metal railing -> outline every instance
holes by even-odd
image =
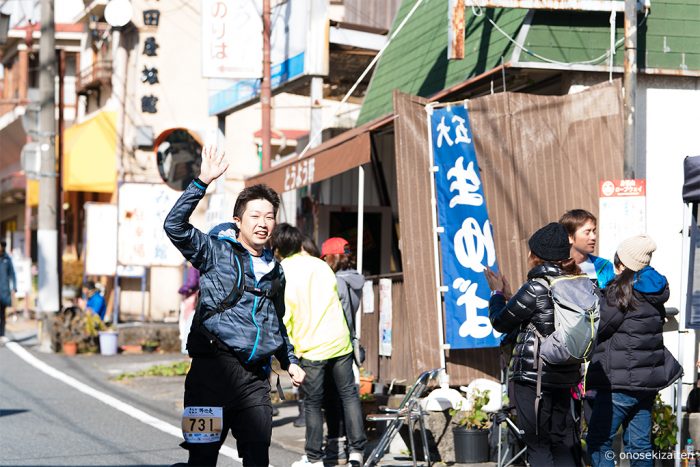
[[[110,83],[113,70],[112,60],[98,60],[90,66],[81,70],[78,76],[76,87],[76,92],[79,94],[83,94],[92,89],[97,89]]]

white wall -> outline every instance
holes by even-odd
[[[637,139],[640,153],[646,151],[646,157],[640,161],[640,177],[647,176],[647,233],[656,240],[658,247],[651,264],[669,279],[671,295],[667,307],[681,308],[681,295],[686,293],[687,284],[682,284],[682,243],[683,217],[682,187],[683,183],[683,161],[686,156],[700,155],[700,80],[671,77],[645,77],[639,82],[638,98],[641,122]],[[683,358],[681,362],[685,371],[683,382],[692,383],[695,379],[695,363],[698,358],[695,331],[682,335]],[[678,357],[679,335],[673,328],[664,333],[665,345]],[[673,399],[674,389],[663,390],[663,397],[668,403]],[[684,385],[682,399],[684,404],[691,386]]]
[[[653,265],[667,277],[671,285],[671,297],[667,305],[678,308],[685,289],[680,282],[681,278],[683,210],[682,194],[683,176],[683,161],[686,156],[700,155],[700,80],[664,77],[640,80],[639,99],[644,114],[640,116],[646,124],[645,132],[639,135],[640,151],[646,147],[647,213],[647,232],[657,241],[658,249],[654,256]]]

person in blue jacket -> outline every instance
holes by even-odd
[[[11,258],[6,252],[6,243],[4,240],[0,242],[0,341],[5,342],[6,308],[10,306],[12,302],[12,293],[17,291],[17,283],[13,264]]]
[[[291,345],[283,321],[285,280],[282,268],[266,245],[275,226],[280,199],[276,192],[265,185],[253,185],[242,190],[235,202],[232,228],[214,230],[208,235],[195,228],[188,220],[204,195],[209,184],[224,174],[228,166],[223,153],[218,154],[215,146],[203,149],[200,176],[188,185],[167,216],[164,225],[167,236],[189,262],[200,271],[200,296],[187,342],[187,350],[192,359],[191,367],[186,377],[182,426],[185,442],[180,445],[189,451],[188,465],[215,466],[220,448],[230,430],[236,439],[243,466],[268,466],[272,421],[269,380],[271,357],[275,356],[296,387],[303,382],[305,375]]]
[[[615,278],[615,273],[613,265],[610,261],[592,254],[595,250],[597,239],[597,218],[591,213],[582,209],[574,209],[566,212],[558,221],[564,226],[567,231],[571,245],[571,256],[584,274],[588,275],[598,286],[601,290],[606,288],[607,284]]]
[[[94,281],[87,281],[83,287],[83,294],[86,301],[86,309],[97,315],[103,322],[104,320],[107,308],[105,300],[99,289],[97,289]]]

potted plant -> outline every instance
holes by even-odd
[[[676,444],[676,438],[678,430],[678,426],[676,423],[676,416],[671,406],[664,403],[659,394],[657,394],[652,411],[652,442],[654,451],[658,452],[667,453],[672,452]],[[662,461],[662,466],[667,464]],[[672,461],[667,465],[673,465]],[[672,456],[667,457],[670,460]]]
[[[73,355],[78,354],[79,346],[85,337],[84,322],[81,309],[75,307],[69,307],[64,310],[53,319],[52,338],[53,346],[56,351],[62,350],[67,355]]]
[[[374,380],[374,376],[369,372],[363,368],[360,368],[360,374],[359,381],[360,379],[359,387],[359,391],[360,395],[372,394],[372,385]]]
[[[158,340],[151,339],[147,339],[142,342],[141,347],[142,351],[146,353],[151,353],[157,350],[157,349],[160,344]]]
[[[75,341],[69,340],[71,341],[63,341],[62,344],[62,349],[64,354],[68,356],[75,356],[78,352],[78,343]]]
[[[455,453],[455,462],[460,463],[478,463],[487,462],[489,458],[488,431],[491,425],[488,415],[482,408],[489,403],[489,391],[473,389],[467,405],[468,409],[463,411],[461,407],[449,411],[456,426],[453,430]]]

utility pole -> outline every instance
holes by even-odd
[[[41,0],[41,30],[39,59],[40,63],[40,73],[39,80],[41,109],[39,134],[41,153],[39,203],[38,214],[38,310],[44,313],[41,349],[50,351],[48,320],[48,313],[54,313],[60,310],[59,295],[58,240],[57,221],[57,196],[55,134],[55,83],[56,69],[54,4],[53,0]]]
[[[629,179],[635,178],[636,162],[636,110],[635,106],[637,89],[637,0],[625,0],[624,29],[624,132],[624,178]]]
[[[263,74],[261,86],[262,134],[262,170],[266,170],[270,167],[271,157],[271,82],[270,84],[271,74],[270,43],[271,29],[271,4],[270,0],[263,0]]]

